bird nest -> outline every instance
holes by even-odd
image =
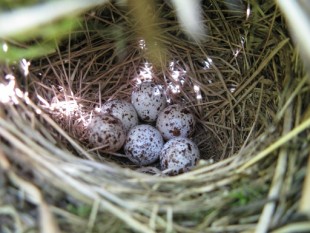
[[[1,65],[0,86],[0,166],[1,170],[0,191],[0,232],[198,232],[264,232],[268,231],[285,232],[290,229],[297,232],[310,228],[305,210],[309,203],[308,186],[304,181],[307,174],[307,161],[310,150],[309,118],[310,84],[297,52],[290,39],[285,22],[274,2],[259,4],[252,2],[242,7],[229,7],[221,1],[207,1],[203,3],[204,19],[208,29],[208,37],[203,43],[194,43],[180,30],[175,14],[167,3],[157,3],[158,27],[162,31],[156,35],[152,46],[141,35],[132,16],[126,9],[111,3],[87,12],[80,22],[81,26],[58,44],[56,52],[31,61],[31,65],[24,60],[19,64]],[[132,164],[121,151],[117,153],[108,153],[89,146],[85,132],[85,124],[105,101],[112,99],[130,100],[131,91],[138,82],[149,80],[164,86],[170,103],[182,103],[192,110],[197,120],[196,130],[192,138],[199,147],[201,159],[197,166],[189,172],[175,176],[168,176],[155,165],[142,167]],[[163,59],[152,56],[152,51],[160,51]]]

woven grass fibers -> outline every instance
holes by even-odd
[[[81,21],[81,27],[73,32],[58,45],[56,53],[31,61],[27,78],[14,66],[1,66],[1,87],[12,88],[7,97],[1,99],[0,120],[0,165],[2,178],[0,185],[0,232],[189,232],[300,232],[309,230],[309,194],[307,197],[307,163],[309,155],[310,97],[310,84],[277,5],[271,1],[250,1],[242,6],[230,7],[223,1],[203,1],[204,19],[208,29],[208,36],[204,42],[196,43],[189,39],[180,29],[174,13],[167,2],[157,2],[154,9],[158,19],[154,28],[160,31],[149,41],[145,40],[130,11],[125,7],[110,3],[86,13]],[[133,165],[124,157],[123,152],[109,153],[89,147],[84,127],[101,104],[110,99],[130,99],[132,88],[139,82],[150,79],[166,88],[170,103],[183,103],[191,109],[197,120],[196,131],[192,138],[200,148],[201,160],[194,170],[175,176],[168,176],[155,165],[144,167]]]

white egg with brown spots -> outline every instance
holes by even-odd
[[[167,107],[162,111],[160,113],[157,119],[156,126],[157,128],[161,133],[164,139],[167,140],[177,137],[188,137],[192,135],[194,131],[195,125],[195,118],[188,108],[178,104],[174,104]]]
[[[138,116],[136,111],[133,105],[130,103],[124,100],[114,99],[116,100],[111,100],[104,103],[101,107],[100,112],[103,114],[109,114],[119,119],[123,124],[127,132],[133,127],[137,125],[138,125]]]
[[[160,165],[162,170],[169,170],[167,173],[171,175],[175,175],[189,171],[192,168],[197,164],[200,158],[200,153],[198,148],[196,144],[191,140],[186,138],[178,137],[179,138],[174,138],[165,143],[161,152],[160,157]]]
[[[126,137],[126,132],[125,128],[120,120],[115,117],[111,115],[106,114],[104,115],[97,115],[92,118],[90,123],[88,126],[89,141],[92,146],[105,151],[110,152],[115,152],[119,150],[123,145],[125,141]]]
[[[124,148],[125,153],[129,160],[130,160],[137,165],[147,165],[151,164],[157,160],[158,160],[162,148],[164,143],[161,135],[157,129],[150,125],[142,124],[143,125],[138,125],[132,128],[129,132],[127,136]]]
[[[157,118],[160,111],[161,111],[165,108],[166,104],[166,98],[162,86],[156,84],[152,82],[143,82],[134,88],[132,92],[131,101],[136,110],[138,115],[141,119],[142,120],[146,122],[152,122],[156,121]]]

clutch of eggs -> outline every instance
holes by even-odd
[[[184,106],[177,104],[171,105],[166,107],[166,99],[163,87],[152,82],[143,82],[133,89],[131,97],[131,103],[124,100],[110,100],[103,104],[98,115],[94,116],[88,128],[89,136],[89,140],[92,145],[108,152],[115,152],[119,150],[123,147],[126,157],[135,164],[140,166],[149,165],[159,160],[161,169],[166,170],[168,174],[175,175],[187,171],[196,165],[199,158],[199,151],[197,145],[187,138],[193,134],[195,125],[195,119],[193,114]],[[139,118],[146,123],[156,124],[156,128],[147,124],[139,124]],[[168,140],[165,144],[163,140]]]

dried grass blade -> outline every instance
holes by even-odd
[[[271,201],[265,204],[263,211],[259,219],[259,221],[255,231],[257,233],[262,233],[267,232],[276,206],[276,200],[278,200],[286,171],[287,165],[287,161],[288,151],[284,148],[282,148],[279,154],[279,155],[275,171],[270,189],[269,188],[268,199],[273,201]],[[289,109],[286,113],[285,118],[283,125],[283,130],[282,134],[284,135],[288,133],[291,129],[292,125],[292,106],[291,104]]]
[[[309,217],[310,215],[310,154],[308,158],[307,171],[306,177],[305,179],[303,188],[302,193],[301,201],[300,202],[299,211],[308,215]]]
[[[37,206],[39,210],[40,220],[40,231],[43,233],[61,233],[55,220],[50,208],[44,200],[40,189],[33,184],[29,182],[18,176],[15,172],[11,170],[10,164],[5,157],[3,153],[0,152],[0,165],[4,167],[8,176],[12,183],[13,183],[27,194],[27,199],[28,199]]]
[[[244,170],[253,165],[270,154],[272,152],[278,148],[294,138],[295,137],[300,133],[308,128],[310,128],[310,118],[309,118],[306,120],[287,134],[278,139],[278,140],[265,149],[259,153],[253,158],[242,166],[235,172],[238,173],[242,173]]]
[[[289,224],[284,226],[279,229],[273,231],[270,233],[288,233],[297,232],[302,233],[302,232],[306,233],[310,231],[310,223],[308,222],[299,222],[301,223],[297,223]]]

